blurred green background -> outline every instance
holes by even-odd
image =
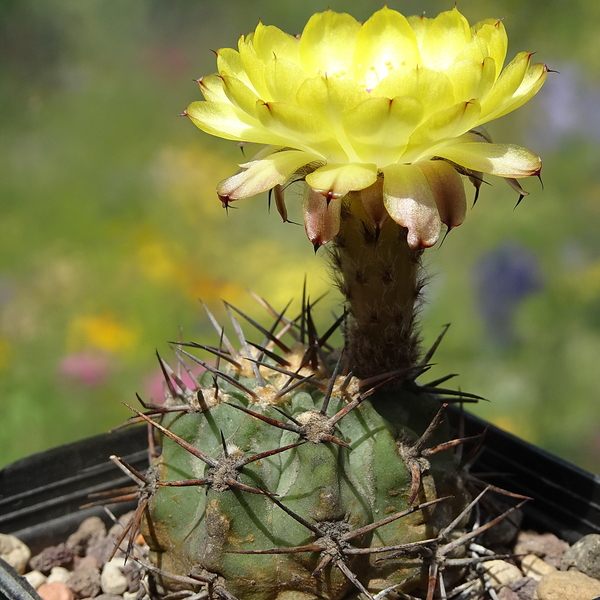
[[[330,288],[323,256],[315,257],[301,227],[283,223],[262,198],[245,201],[227,215],[213,192],[216,182],[234,172],[241,152],[233,143],[208,137],[177,115],[201,94],[192,80],[216,70],[212,50],[236,44],[239,34],[251,31],[259,20],[297,34],[312,13],[330,7],[363,20],[384,4],[379,0],[309,0],[291,4],[273,0],[127,0],[2,0],[0,12],[0,465],[58,444],[105,431],[123,421],[129,413],[120,403],[134,401],[136,391],[148,400],[160,393],[154,349],[169,356],[168,340],[179,337],[217,343],[198,302],[200,297],[221,316],[221,296],[257,317],[261,311],[245,291],[252,288],[280,309],[291,296],[299,300],[304,273],[313,297]],[[459,8],[472,24],[485,17],[504,17],[510,40],[509,59],[521,50],[537,51],[537,58],[557,70],[532,103],[487,128],[495,141],[521,143],[544,157],[544,191],[536,179],[523,183],[531,193],[515,211],[516,196],[502,181],[491,178],[464,224],[425,256],[430,278],[422,314],[425,345],[432,343],[445,323],[451,323],[431,378],[450,372],[460,373],[455,385],[490,399],[473,410],[499,425],[594,472],[600,473],[600,36],[600,3],[595,0],[461,0]],[[390,0],[387,5],[404,13],[433,15],[453,7],[453,0]],[[339,298],[333,291],[322,304],[319,318],[324,324],[339,307]]]

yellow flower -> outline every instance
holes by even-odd
[[[218,184],[217,191],[224,204],[275,188],[277,205],[285,221],[283,186],[290,181],[305,180],[304,215],[308,237],[317,246],[332,240],[339,228],[341,198],[352,192],[358,192],[367,215],[377,229],[388,216],[407,229],[410,248],[428,247],[436,243],[442,221],[450,228],[462,223],[467,208],[461,175],[467,175],[478,189],[483,172],[506,178],[519,192],[524,193],[515,179],[539,174],[542,162],[536,154],[513,144],[493,144],[478,127],[521,106],[539,90],[549,72],[545,64],[531,64],[531,53],[521,52],[503,69],[508,41],[502,20],[487,19],[472,27],[456,8],[432,18],[405,16],[385,7],[361,24],[349,15],[329,11],[313,15],[299,37],[291,36],[272,26],[259,25],[254,32],[239,40],[238,51],[227,48],[217,51],[218,73],[198,80],[205,100],[192,103],[184,113],[203,131],[226,139],[267,145],[249,161],[240,165],[242,171]]]

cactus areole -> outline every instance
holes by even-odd
[[[401,597],[407,591],[430,599],[452,579],[471,503],[453,450],[461,440],[448,441],[440,394],[461,402],[475,397],[441,388],[441,381],[420,386],[415,379],[426,370],[432,351],[421,357],[415,325],[415,306],[420,292],[419,259],[423,249],[437,243],[442,223],[449,229],[462,223],[467,208],[463,180],[468,178],[478,191],[485,173],[502,177],[522,196],[526,195],[517,179],[540,174],[541,158],[518,145],[492,143],[481,126],[521,106],[539,90],[549,70],[523,51],[504,67],[507,42],[503,21],[490,18],[471,27],[456,8],[432,18],[409,17],[384,7],[362,24],[349,15],[328,11],[313,15],[298,37],[261,23],[251,35],[241,37],[237,48],[217,51],[217,73],[197,80],[205,100],[192,103],[183,114],[206,133],[262,147],[237,173],[217,185],[223,205],[270,190],[284,222],[287,218],[284,190],[292,181],[304,185],[303,212],[306,232],[315,249],[327,244],[338,285],[346,298],[347,314],[322,335],[316,332],[306,300],[296,320],[262,302],[275,320],[268,330],[250,320],[260,333],[259,343],[247,340],[232,307],[227,307],[236,343],[217,325],[219,345],[181,344],[176,352],[183,363],[186,354],[207,369],[193,389],[161,360],[167,391],[166,405],[136,413],[161,432],[162,454],[142,481],[138,514],[164,592],[192,589],[203,597],[245,600],[294,600]],[[337,351],[327,341],[338,326],[344,326],[345,348]],[[189,346],[210,352],[212,359],[199,359]]]

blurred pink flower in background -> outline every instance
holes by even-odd
[[[104,384],[112,371],[112,367],[107,356],[91,352],[81,352],[68,355],[63,358],[60,363],[58,369],[59,374],[67,381],[82,384],[89,387],[96,387]]]

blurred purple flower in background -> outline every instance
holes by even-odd
[[[522,245],[512,242],[505,242],[483,256],[475,266],[473,275],[476,301],[489,338],[498,345],[505,347],[513,344],[518,341],[514,323],[516,312],[523,300],[542,288],[542,280],[537,257]]]
[[[552,65],[560,72],[554,77],[549,77],[539,95],[538,109],[533,116],[528,134],[533,138],[529,143],[551,150],[556,150],[564,143],[576,138],[582,138],[592,142],[600,142],[600,89],[594,86],[588,75],[582,72],[578,63],[567,63],[560,65]]]

